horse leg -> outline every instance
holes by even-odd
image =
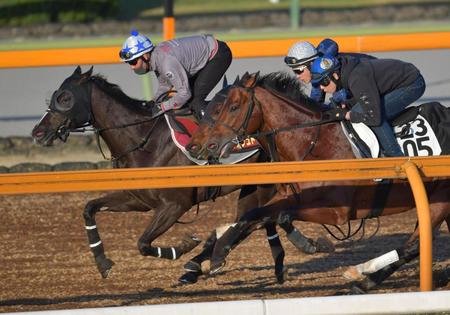
[[[182,241],[181,245],[174,247],[155,247],[151,245],[154,240],[164,233],[177,222],[177,221],[191,206],[190,200],[183,205],[181,200],[176,200],[178,202],[172,201],[161,204],[155,209],[155,214],[149,226],[145,230],[138,242],[138,249],[142,256],[150,256],[174,260],[179,259],[184,254],[190,251],[194,248],[201,242],[198,238],[191,236]],[[160,200],[168,200],[170,199],[161,197]]]
[[[387,278],[394,273],[397,269],[419,256],[419,243],[417,239],[409,245],[402,249],[396,249],[398,256],[398,260],[384,267],[373,273],[367,275],[362,281],[354,283],[351,288],[351,294],[361,294],[365,293],[376,286],[383,282]]]
[[[97,228],[95,216],[98,211],[111,211],[115,212],[140,211],[146,211],[150,210],[139,203],[126,192],[121,191],[106,195],[104,197],[92,200],[87,203],[84,210],[83,215],[85,222],[85,226],[91,250],[94,256],[97,267],[103,278],[107,278],[108,275],[114,263],[110,259],[105,256],[104,248]]]
[[[304,253],[309,254],[320,252],[324,252],[329,253],[334,252],[335,248],[332,242],[325,238],[320,237],[315,241],[312,239],[306,237],[292,224],[293,220],[292,215],[288,212],[281,212],[277,220],[278,225],[283,228],[289,241],[298,249]]]
[[[351,289],[353,293],[363,293],[378,285],[393,273],[401,266],[419,256],[419,241],[418,243],[419,230],[416,229],[403,248],[397,249],[382,256],[390,255],[390,258],[383,261],[388,264],[384,264],[382,259],[378,261],[380,263],[375,269],[382,268],[372,273],[370,268],[364,272],[364,265],[361,269],[361,273],[368,274],[363,280],[353,285]],[[442,222],[448,218],[450,214],[450,206],[446,200],[448,194],[448,190],[440,190],[430,196],[430,212],[432,229],[434,230],[438,229]],[[396,251],[398,255],[398,260],[394,255]],[[389,259],[392,259],[395,262],[389,263]],[[369,263],[365,267],[370,267]]]
[[[277,232],[275,223],[268,223],[265,227],[267,237],[272,254],[275,264],[275,275],[278,283],[281,284],[286,280],[287,274],[287,269],[284,265],[284,261],[285,253],[280,240],[279,236]]]
[[[203,249],[200,254],[194,257],[183,266],[186,273],[179,278],[179,282],[186,284],[192,283],[196,283],[199,276],[201,276],[203,273],[201,265],[203,262],[210,259],[213,249],[217,239],[217,233],[215,229],[209,236],[203,245]]]
[[[268,203],[276,193],[275,185],[247,185],[242,187],[238,201],[238,204],[235,222],[238,222],[239,218],[246,212],[258,206],[261,206]],[[278,283],[284,283],[287,274],[287,270],[284,266],[284,259],[285,253],[278,234],[276,230],[276,225],[273,223],[269,223],[265,226],[267,238],[275,265],[275,273]]]
[[[225,259],[232,249],[235,247],[247,237],[255,230],[270,223],[276,222],[276,217],[278,217],[279,211],[271,207],[274,205],[268,205],[263,207],[252,209],[244,214],[242,216],[237,223],[226,231],[222,237],[218,238],[211,259],[210,274],[214,274],[221,270],[225,265]],[[288,197],[287,199],[279,200],[277,204],[283,203],[282,209],[286,209],[291,201]]]
[[[187,272],[179,278],[179,281],[183,283],[196,283],[199,276],[203,274],[201,267],[202,262],[210,259],[217,239],[221,237],[224,233],[231,225],[227,225],[219,228],[212,232],[205,243],[202,252],[184,265],[184,268]],[[239,197],[235,222],[244,212],[255,207],[257,204],[266,203],[268,198],[274,194],[273,185],[255,186],[257,185],[248,185],[242,187]],[[276,231],[275,225],[266,226],[267,237],[275,264],[275,274],[279,283],[284,282],[287,271],[284,267],[283,263],[284,259],[284,251]]]

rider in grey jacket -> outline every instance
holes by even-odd
[[[216,40],[212,35],[200,35],[164,41],[155,46],[146,36],[133,31],[123,45],[120,55],[121,59],[129,64],[136,74],[144,74],[150,71],[155,71],[159,84],[154,100],[156,100],[163,94],[171,90],[175,90],[175,94],[172,98],[155,105],[154,101],[148,102],[155,116],[160,111],[167,111],[180,108],[190,101],[189,106],[198,119],[202,117],[201,113],[205,103],[205,99],[227,70],[232,60],[232,53],[226,43]]]

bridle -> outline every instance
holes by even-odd
[[[261,105],[255,97],[254,89],[250,88],[244,88],[246,92],[247,92],[251,95],[250,100],[250,104],[248,105],[248,109],[242,123],[238,129],[236,129],[224,122],[219,119],[215,120],[214,123],[215,124],[222,126],[229,130],[231,130],[236,137],[236,139],[240,142],[249,136],[246,131],[255,108],[255,104],[257,104],[261,111],[262,110]],[[222,109],[222,113],[225,109],[225,105]]]
[[[93,80],[88,81],[87,88],[82,88],[82,86],[72,87],[72,90],[60,88],[53,93],[50,104],[46,112],[49,113],[57,113],[65,118],[56,129],[55,136],[65,143],[71,132],[76,132],[83,133],[89,131],[95,132],[97,145],[104,159],[116,162],[127,155],[145,146],[149,139],[153,131],[159,116],[130,123],[128,123],[101,128],[94,128],[95,118],[92,112],[92,107],[91,100]],[[117,156],[106,157],[102,148],[100,138],[101,134],[107,131],[121,129],[143,124],[152,121],[154,122],[152,126],[148,131],[145,137],[137,144],[126,150]],[[69,104],[60,104],[59,97],[65,94],[69,95]]]
[[[258,138],[266,138],[269,148],[271,159],[274,161],[278,160],[275,145],[274,136],[281,132],[291,131],[295,129],[304,128],[317,127],[313,140],[310,142],[310,146],[302,156],[301,160],[303,160],[313,149],[319,137],[321,125],[330,123],[335,121],[329,120],[324,120],[321,115],[319,120],[279,128],[275,128],[265,131],[260,131],[264,126],[264,119],[259,129],[259,130],[253,133],[248,133],[247,130],[249,123],[256,106],[258,106],[262,114],[263,110],[261,104],[256,97],[255,94],[254,88],[237,87],[243,89],[250,94],[249,103],[247,107],[247,111],[241,124],[237,129],[219,119],[213,122],[218,125],[223,126],[227,129],[232,131],[235,137],[223,145],[225,146],[229,143],[239,144],[247,138],[251,137]],[[276,93],[271,93],[276,97],[282,100],[286,101],[286,99]],[[241,110],[242,106],[238,109]],[[225,110],[225,106],[222,110]]]

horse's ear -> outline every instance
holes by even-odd
[[[257,81],[259,77],[259,70],[258,72],[251,74],[246,73],[240,82],[243,87],[249,88],[253,88],[256,84]]]
[[[86,72],[82,74],[81,73],[81,78],[80,83],[82,83],[86,81],[91,77],[93,70],[93,66],[91,66],[89,70]]]
[[[82,71],[80,66],[78,65],[73,74],[74,75],[78,76],[81,75]]]
[[[238,74],[234,82],[233,81],[233,85],[238,85],[240,80],[239,76]]]
[[[241,79],[239,80],[238,85],[244,87],[246,81],[248,80],[249,74],[248,72],[245,72]]]
[[[228,83],[226,75],[224,75],[223,84],[222,88],[224,88],[228,86]]]
[[[93,66],[91,66],[89,70],[83,75],[85,75],[89,77],[92,75],[93,70]]]

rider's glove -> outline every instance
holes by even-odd
[[[344,103],[347,101],[348,97],[348,93],[346,89],[341,89],[333,93],[333,94],[331,98],[334,103],[339,104]]]
[[[147,109],[151,110],[155,104],[155,101],[154,100],[150,100],[144,103],[146,105],[144,105]]]
[[[164,113],[161,108],[161,104],[159,103],[154,103],[153,101],[153,106],[151,108],[152,117],[156,117]]]
[[[333,121],[341,121],[345,120],[345,116],[348,111],[348,109],[342,108],[335,108],[327,111],[323,112],[323,118],[324,120]]]

